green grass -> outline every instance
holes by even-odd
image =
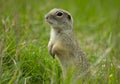
[[[87,84],[120,84],[120,0],[75,0],[77,1],[69,0],[63,0],[65,1],[59,0],[0,0],[0,84],[53,84],[53,83],[57,84],[61,83],[70,84],[75,80],[70,79],[70,75],[67,80],[62,80],[61,76],[62,72],[58,60],[52,58],[49,54],[47,49],[47,45],[49,40],[50,27],[46,24],[44,20],[44,16],[47,12],[53,8],[62,8],[69,11],[72,15],[74,20],[74,30],[82,48],[86,52],[90,65],[92,66],[91,71],[91,75],[86,81]]]

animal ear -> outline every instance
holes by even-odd
[[[69,15],[68,14],[68,19],[71,20],[71,16]]]

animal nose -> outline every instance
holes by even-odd
[[[45,19],[48,19],[48,15],[45,15]]]

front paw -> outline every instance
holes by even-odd
[[[52,49],[53,47],[53,45],[52,45],[48,47],[50,49],[48,50],[50,54],[53,58],[55,58],[55,54]]]
[[[54,54],[51,48],[49,51],[49,52],[52,57],[55,58],[55,52]]]

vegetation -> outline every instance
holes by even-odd
[[[61,76],[62,72],[58,60],[52,58],[49,54],[47,49],[47,45],[49,40],[50,27],[46,24],[44,20],[44,16],[47,12],[53,8],[61,8],[69,11],[72,15],[74,19],[74,29],[78,39],[82,48],[86,53],[88,59],[91,66],[90,71],[91,71],[91,75],[86,81],[87,84],[119,84],[120,82],[120,26],[120,0],[75,0],[77,1],[71,0],[63,0],[65,1],[59,0],[0,0],[0,84],[51,84],[55,83],[56,84],[73,84],[70,75],[66,80],[62,80]]]

